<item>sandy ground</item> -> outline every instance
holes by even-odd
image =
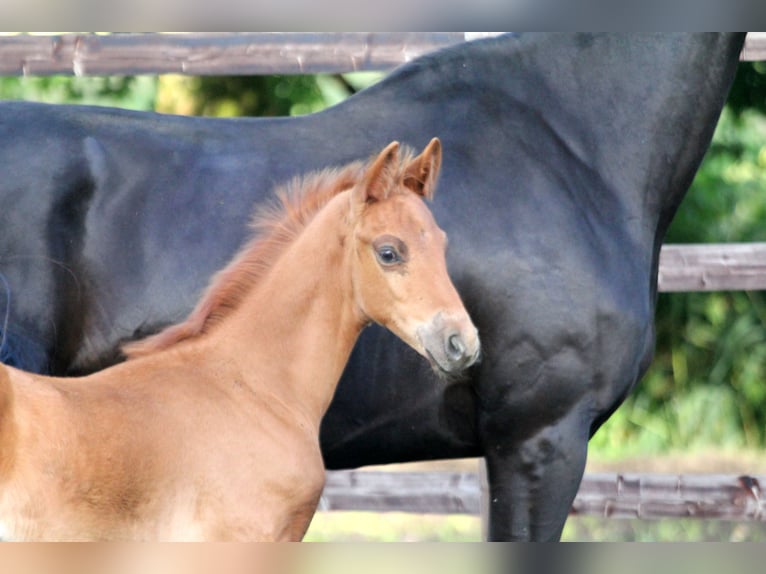
[[[734,474],[766,474],[766,452],[734,452],[709,450],[690,453],[676,453],[659,456],[645,456],[608,460],[591,457],[586,467],[586,472],[671,473],[676,474],[703,473]],[[360,470],[392,471],[477,472],[482,459],[476,458],[458,459],[429,461],[364,467]]]

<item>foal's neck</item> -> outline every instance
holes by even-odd
[[[333,198],[314,218],[285,251],[234,312],[209,333],[211,339],[217,340],[217,348],[229,354],[250,386],[279,396],[287,402],[294,402],[318,426],[329,404],[354,344],[366,321],[354,301],[350,268],[352,229],[349,223],[349,192],[342,192]]]

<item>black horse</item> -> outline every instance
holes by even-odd
[[[253,204],[266,196],[273,185],[301,172],[365,157],[394,138],[419,148],[436,135],[444,143],[444,166],[434,213],[450,237],[449,268],[481,333],[485,357],[466,382],[449,385],[435,377],[423,360],[381,329],[369,328],[357,345],[322,428],[322,448],[329,468],[449,457],[486,456],[490,487],[492,539],[557,540],[582,477],[589,437],[620,404],[651,362],[659,248],[664,234],[705,152],[737,66],[745,35],[553,35],[506,36],[462,45],[426,56],[400,68],[379,84],[322,113],[291,119],[199,119],[86,107],[7,103],[0,104],[0,319],[4,360],[29,370],[61,374],[91,371],[120,360],[119,344],[185,317],[214,270],[220,268],[242,241]]]

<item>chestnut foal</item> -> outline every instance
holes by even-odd
[[[380,322],[444,373],[457,373],[476,361],[480,348],[477,332],[448,276],[445,260],[446,239],[422,199],[432,197],[441,162],[441,144],[434,138],[417,158],[392,143],[373,160],[299,178],[280,190],[281,206],[261,213],[254,224],[260,231],[214,279],[188,320],[124,349],[130,360],[87,377],[67,379],[38,376],[6,366],[0,367],[0,526],[10,539],[59,540],[301,540],[310,522],[324,485],[324,469],[318,441],[319,426],[359,332],[371,321]]]

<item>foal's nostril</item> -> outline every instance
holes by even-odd
[[[447,344],[446,348],[448,357],[453,361],[457,361],[463,358],[466,352],[466,347],[460,335],[456,333],[449,336],[447,340]]]

